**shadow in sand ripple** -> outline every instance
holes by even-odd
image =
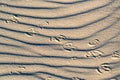
[[[45,0],[43,1],[53,3],[62,4],[66,4],[64,5],[69,4],[81,3],[89,1],[90,0],[82,0],[70,2],[61,2],[55,1]]]
[[[52,17],[46,17],[32,16],[28,15],[18,14],[12,12],[4,11],[6,10],[2,11],[4,10],[0,10],[0,14],[1,13],[12,15],[18,15],[19,16],[32,18],[39,19],[60,19],[64,18],[71,17],[83,14],[96,10],[107,6],[114,2],[113,0],[108,3],[99,7],[95,8],[85,11],[79,13],[67,15],[66,16]]]
[[[119,45],[119,34],[120,36],[119,27],[118,28],[120,19],[118,15],[119,13],[119,9],[118,0],[104,0],[99,3],[99,0],[70,0],[66,1],[62,0],[27,0],[26,2],[23,0],[19,2],[19,0],[6,0],[1,0],[0,3],[0,61],[0,80],[4,77],[14,77],[17,79],[18,75],[22,80],[22,78],[31,77],[30,79],[34,78],[40,80],[103,80],[119,80],[120,78],[119,71],[120,67],[120,63],[119,59],[120,57],[119,52],[120,54]],[[36,1],[41,2],[36,4]],[[72,10],[72,8],[75,9],[76,10]],[[106,10],[104,14],[104,10]]]
[[[51,56],[43,55],[37,56],[31,55],[27,55],[20,53],[16,53],[4,52],[0,52],[0,54],[5,55],[7,55],[16,56],[30,58],[28,57],[33,58],[40,58],[53,59],[65,59],[63,60],[68,59],[74,59],[72,58],[79,59],[87,59],[83,57],[73,56],[74,57],[61,56]]]
[[[29,9],[33,9],[36,10],[34,9],[40,10],[44,9],[48,10],[59,9],[61,7],[32,7],[24,6],[20,6],[12,5],[4,3],[0,3],[0,5],[9,7],[14,8]]]
[[[20,42],[25,44],[37,46],[57,46],[61,44],[56,44],[44,43],[34,43],[28,42],[21,40],[13,38],[8,36],[2,35],[0,35],[0,37],[2,37],[12,40]]]

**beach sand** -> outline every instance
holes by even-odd
[[[120,80],[120,0],[0,0],[0,80]]]

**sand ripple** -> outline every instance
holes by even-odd
[[[120,22],[120,0],[0,0],[0,80],[120,80]]]

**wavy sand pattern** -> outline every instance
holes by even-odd
[[[0,0],[0,80],[120,80],[120,0]]]

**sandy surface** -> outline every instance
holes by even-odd
[[[120,0],[0,0],[0,80],[120,80]]]

